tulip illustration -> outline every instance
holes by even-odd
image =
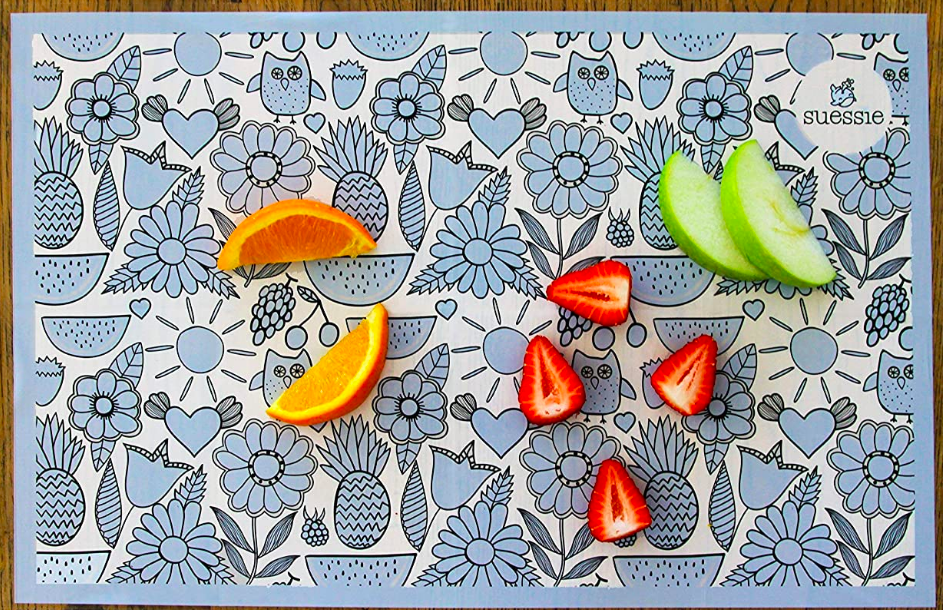
[[[453,510],[467,503],[489,477],[498,472],[499,468],[490,465],[476,464],[474,456],[474,442],[472,441],[458,455],[446,449],[432,446],[433,460],[431,491],[433,500],[438,507],[445,510]]]
[[[663,61],[650,61],[640,65],[638,69],[639,75],[639,88],[641,100],[646,109],[651,110],[658,108],[665,100],[672,86],[674,70]]]
[[[335,102],[340,109],[345,110],[351,107],[357,102],[363,91],[366,81],[366,69],[357,62],[346,60],[334,65],[331,69],[332,75],[332,90]]]
[[[474,163],[471,154],[471,142],[467,142],[457,154],[439,148],[429,147],[431,162],[429,185],[429,198],[438,209],[451,210],[460,206],[475,192],[478,187],[497,168],[487,165]]]
[[[58,394],[62,386],[65,368],[57,359],[48,357],[43,357],[36,360],[35,373],[35,397],[37,406],[46,406],[52,402]]]
[[[55,99],[61,87],[61,69],[51,62],[44,61],[33,64],[33,86],[32,90],[33,98],[33,107],[37,110],[43,110],[49,107]]]
[[[809,139],[802,130],[795,114],[787,108],[782,108],[780,101],[774,94],[760,98],[754,109],[754,114],[759,121],[773,124],[782,138],[804,159],[808,159],[811,154],[819,147]]]
[[[166,162],[165,142],[161,142],[150,154],[128,147],[124,147],[125,159],[125,165],[123,185],[124,195],[130,207],[140,210],[148,209],[161,200],[181,176],[188,172],[189,168],[182,165],[170,164]]]
[[[140,508],[149,508],[158,502],[168,493],[180,476],[192,469],[190,465],[170,461],[168,454],[168,442],[165,438],[153,452],[131,445],[125,445],[127,452],[127,469],[125,483],[126,496],[131,504]]]
[[[795,464],[784,464],[782,457],[782,444],[780,440],[765,455],[753,449],[743,446],[738,446],[741,452],[740,493],[742,501],[747,508],[754,510],[761,510],[773,505],[797,476],[806,471],[805,467]]]

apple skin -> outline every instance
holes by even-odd
[[[699,227],[681,217],[678,212],[674,198],[686,196],[682,193],[672,196],[671,181],[682,178],[678,174],[682,172],[687,173],[691,169],[681,164],[696,165],[686,157],[683,151],[677,151],[669,158],[664,167],[659,182],[659,201],[664,223],[669,232],[684,253],[700,266],[728,278],[746,281],[756,281],[768,279],[768,275],[751,263],[746,256],[741,253],[731,236],[724,245],[730,252],[723,254],[710,251],[700,243],[695,234]],[[716,201],[713,193],[703,193],[702,199],[709,198],[705,205],[716,205],[717,224],[713,229],[727,231],[720,207],[720,186],[716,184]],[[698,175],[694,179],[703,179],[714,184],[704,184],[702,188],[709,189],[715,185],[714,179],[695,166],[702,176]],[[693,197],[699,193],[691,193]]]
[[[742,253],[756,266],[781,283],[797,287],[809,288],[820,287],[835,279],[837,273],[806,223],[807,233],[796,234],[796,250],[783,252],[791,260],[786,260],[771,251],[748,216],[746,208],[757,205],[757,190],[741,193],[739,172],[744,171],[743,167],[753,162],[748,158],[759,155],[768,166],[769,175],[760,176],[762,180],[776,180],[789,200],[795,206],[790,194],[766,159],[762,149],[754,139],[739,146],[733,153],[725,166],[721,186],[721,206],[726,225]],[[776,221],[772,203],[768,220]],[[747,180],[757,180],[757,176],[741,176]]]

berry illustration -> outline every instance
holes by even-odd
[[[314,516],[309,515],[305,507],[303,514],[305,519],[301,533],[302,540],[310,546],[315,547],[326,545],[330,537],[328,528],[323,521],[326,512],[323,508],[320,512],[315,511]]]
[[[585,332],[591,329],[593,323],[588,319],[580,316],[567,309],[560,307],[559,312],[560,317],[557,324],[557,329],[560,334],[560,339],[562,346],[567,346],[573,341],[578,339]]]
[[[878,286],[873,292],[871,301],[865,310],[866,318],[864,324],[864,330],[867,336],[867,344],[872,347],[895,331],[905,320],[910,304],[907,291],[904,285],[907,281],[902,278],[900,284]]]
[[[622,548],[627,548],[633,546],[636,542],[636,534],[632,534],[628,536],[620,539],[618,539],[613,542],[617,547]]]
[[[289,276],[285,283],[275,283],[267,285],[261,288],[257,302],[252,308],[252,318],[250,324],[250,329],[253,333],[253,344],[257,346],[262,344],[265,340],[273,337],[275,333],[283,328],[292,318],[292,313],[296,303],[291,285],[294,279]]]
[[[620,248],[627,248],[634,242],[634,232],[629,223],[629,211],[621,212],[616,216],[613,215],[611,210],[608,211],[609,223],[607,229],[606,238],[613,247]]]

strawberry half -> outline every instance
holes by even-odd
[[[519,392],[519,405],[528,421],[539,425],[552,424],[563,420],[581,409],[585,401],[585,391],[579,377],[546,337],[538,335],[531,340],[525,353],[522,383]]]
[[[624,264],[611,260],[607,260],[581,270],[568,273],[554,280],[547,289],[547,297],[550,301],[600,325],[612,326],[624,323],[628,317],[632,278],[630,269]]]
[[[705,409],[711,401],[716,372],[717,344],[711,336],[701,335],[687,344],[662,363],[651,376],[651,382],[654,389],[666,404],[685,415],[692,415]]]
[[[609,542],[629,536],[649,526],[652,520],[643,496],[623,466],[617,460],[607,459],[600,465],[590,501],[588,515],[590,532],[598,541]]]

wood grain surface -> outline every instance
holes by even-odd
[[[315,11],[526,10],[747,11],[928,13],[928,46],[930,50],[930,92],[932,196],[936,202],[943,202],[943,84],[941,73],[943,54],[943,0],[718,0],[603,0],[595,3],[585,0],[355,0],[348,1],[225,0],[3,0],[0,28],[0,92],[2,145],[0,149],[0,204],[2,211],[0,230],[0,308],[2,315],[0,374],[0,429],[3,435],[0,450],[0,571],[0,608],[13,608],[13,426],[11,252],[11,109],[9,40],[10,36],[10,13],[70,11]],[[940,397],[943,393],[943,350],[938,342],[943,328],[943,299],[937,296],[933,306],[935,352],[934,356],[935,420],[941,416]],[[933,210],[933,282],[936,295],[943,293],[943,207],[936,205]],[[943,574],[941,559],[942,521],[936,519],[938,608]],[[939,478],[943,439],[937,426],[935,449],[935,469]],[[63,610],[69,606],[41,605],[19,605],[22,609]],[[935,503],[940,506],[943,495],[938,484]],[[277,589],[273,589],[272,606],[278,606]],[[626,596],[626,604],[631,605],[631,595]]]

